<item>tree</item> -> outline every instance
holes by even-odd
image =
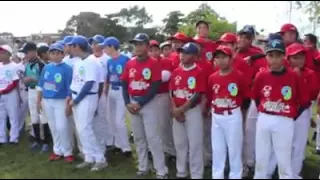
[[[316,33],[317,27],[320,23],[320,1],[295,1],[296,8],[302,10],[303,12],[304,13],[308,15],[308,18],[310,22],[312,25],[312,29],[314,34]]]
[[[81,12],[77,15],[72,16],[67,22],[64,30],[60,31],[63,34],[76,34],[83,35],[89,37],[94,35],[103,33],[104,27],[104,20],[99,14],[92,12]]]
[[[199,8],[187,15],[184,19],[184,23],[180,26],[179,31],[183,32],[187,35],[192,37],[196,34],[196,30],[195,25],[198,20],[204,20],[210,23],[211,30],[210,31],[209,37],[214,40],[219,39],[222,34],[226,32],[236,32],[237,25],[236,22],[230,23],[226,18],[222,17],[207,4],[205,3],[204,3],[199,6]]]
[[[164,33],[169,36],[173,35],[175,33],[179,30],[179,27],[181,24],[182,23],[184,14],[179,11],[172,11],[167,14],[167,15],[168,16],[161,21],[165,24],[163,28],[163,33]]]

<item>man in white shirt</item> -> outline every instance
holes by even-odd
[[[125,55],[129,58],[131,59],[132,58],[132,54],[129,50],[129,46],[126,45],[124,48],[124,51],[121,52],[121,54]]]
[[[72,96],[67,99],[67,109],[66,107],[67,116],[71,114],[70,109],[72,108],[73,115],[75,120],[76,129],[78,133],[80,142],[81,143],[84,155],[84,162],[76,166],[77,169],[81,169],[86,168],[91,166],[91,171],[99,171],[107,166],[106,160],[104,155],[104,151],[100,147],[98,141],[95,134],[93,130],[93,121],[95,113],[97,109],[98,102],[99,96],[98,98],[99,82],[101,79],[99,72],[97,69],[97,64],[94,60],[89,58],[89,54],[87,51],[89,46],[88,42],[86,38],[82,36],[77,36],[73,38],[71,43],[72,47],[72,52],[78,57],[82,59],[75,62],[73,69],[73,77],[72,82],[70,87]]]

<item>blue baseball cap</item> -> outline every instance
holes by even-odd
[[[49,52],[53,51],[57,51],[64,52],[64,46],[60,43],[52,43],[54,44],[50,45],[49,50]]]
[[[244,34],[250,35],[253,36],[255,35],[255,30],[253,26],[249,25],[245,25],[238,33],[239,35]]]
[[[138,42],[143,43],[141,42],[149,44],[149,42],[150,40],[148,35],[144,33],[139,33],[133,38],[134,39],[129,42],[133,44],[134,44]]]
[[[281,34],[277,33],[270,33],[267,39],[267,41],[277,40],[282,41],[282,37]]]
[[[112,47],[119,48],[120,46],[120,41],[115,37],[108,37],[104,40],[105,41],[99,44],[99,45],[103,47],[110,46],[114,46]]]
[[[75,37],[73,36],[65,36],[63,40],[63,43],[67,45],[69,45],[73,39]]]
[[[283,41],[275,39],[276,40],[272,40],[268,42],[266,46],[265,53],[268,53],[273,51],[277,51],[283,53],[285,53],[285,46],[283,42]]]
[[[73,37],[72,41],[68,44],[72,45],[83,45],[88,46],[88,42],[86,37],[79,35],[74,37]]]
[[[90,38],[89,39],[88,41],[90,45],[91,44],[94,42],[99,43],[97,44],[103,43],[105,39],[104,36],[98,34],[94,36]]]
[[[55,43],[58,43],[64,46],[65,44],[63,40],[60,40]]]
[[[178,52],[182,53],[191,54],[198,54],[199,52],[199,48],[197,44],[195,43],[186,43],[183,47],[179,48],[178,47]]]

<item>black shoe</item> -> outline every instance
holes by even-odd
[[[151,152],[149,150],[148,154],[148,158],[151,162],[153,159],[153,157]]]
[[[19,144],[16,142],[10,142],[10,144],[9,142],[10,146],[17,146]]]
[[[320,149],[317,149],[315,153],[315,154],[320,155]]]
[[[176,179],[188,179],[188,177],[176,177]]]
[[[317,133],[318,132],[314,132],[312,137],[312,141],[316,141]]]

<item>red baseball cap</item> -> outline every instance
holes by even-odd
[[[154,40],[150,40],[149,42],[150,46],[160,47],[158,46],[160,45],[158,41]]]
[[[217,43],[221,44],[219,43],[235,43],[237,42],[237,38],[236,34],[232,33],[224,33],[217,42]]]
[[[302,52],[306,52],[306,48],[304,47],[305,46],[299,43],[294,43],[290,45],[286,48],[286,55],[288,56],[292,56]]]
[[[297,27],[292,24],[288,23],[289,24],[284,24],[281,28],[280,33],[291,32],[289,31],[298,32],[297,28],[295,28]]]
[[[227,46],[219,45],[214,54],[214,58],[218,53],[222,53],[227,55],[231,57],[233,53],[232,54],[232,49],[229,47]]]
[[[174,35],[168,38],[168,40],[178,40],[186,43],[189,42],[190,38],[183,33],[177,32],[179,33],[177,33]]]

